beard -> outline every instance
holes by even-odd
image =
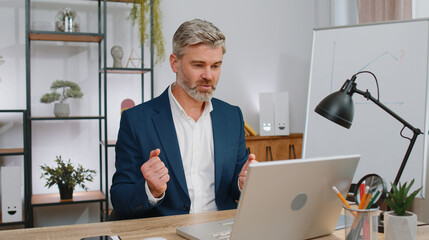
[[[185,77],[181,72],[179,69],[179,73],[177,77],[177,84],[191,97],[195,100],[198,101],[203,102],[207,102],[211,100],[216,87],[212,80],[205,80],[207,79],[200,80],[192,84],[187,77]],[[198,85],[210,85],[212,89],[210,90],[198,90]]]

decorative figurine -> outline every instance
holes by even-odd
[[[113,68],[120,68],[124,67],[122,66],[123,50],[121,46],[116,45],[111,48],[111,54],[113,58]]]

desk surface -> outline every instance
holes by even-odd
[[[181,215],[165,217],[121,221],[83,224],[51,227],[33,228],[13,230],[8,230],[0,231],[0,239],[7,239],[11,240],[16,239],[52,239],[61,240],[70,239],[77,240],[84,237],[103,235],[119,235],[122,240],[141,240],[144,238],[159,236],[163,237],[169,240],[181,240],[185,239],[176,234],[176,228],[182,226],[199,223],[226,219],[234,217],[235,210],[224,211],[205,213]],[[317,239],[328,240],[335,240],[344,239],[344,230],[339,230],[330,235]],[[417,239],[429,239],[429,225],[422,227],[418,227],[418,234]],[[379,234],[379,240],[384,240],[383,234]]]

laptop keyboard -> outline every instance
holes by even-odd
[[[212,237],[218,240],[230,240],[231,235],[231,231],[227,231],[225,232],[221,232],[213,234],[212,233]]]

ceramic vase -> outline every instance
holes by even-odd
[[[69,103],[55,103],[54,108],[54,115],[57,117],[68,117],[70,113]]]
[[[411,212],[406,212],[404,216],[398,216],[394,211],[390,211],[385,213],[384,217],[384,221],[385,227],[384,225],[385,239],[388,240],[405,240],[403,239],[411,240],[415,240],[417,232],[417,215]]]

